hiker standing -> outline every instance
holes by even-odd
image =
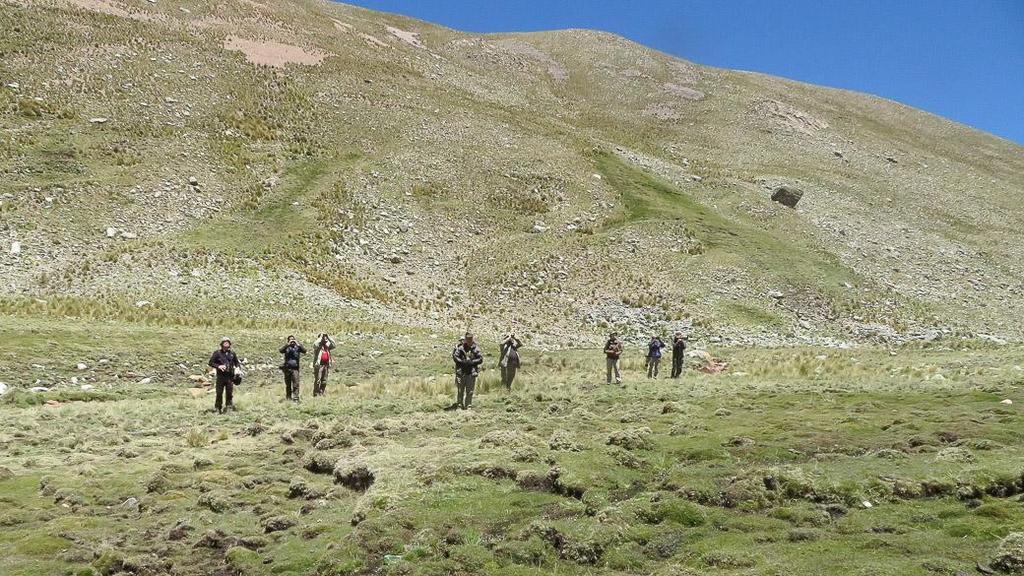
[[[686,345],[686,339],[681,332],[677,332],[673,337],[672,352],[672,365],[671,378],[680,378],[683,368]]]
[[[284,374],[284,378],[286,394],[286,398],[299,403],[300,363],[300,355],[306,353],[305,348],[298,344],[293,336],[289,334],[286,344],[279,349],[279,353],[284,354],[283,363],[281,367]]]
[[[455,406],[464,409],[471,409],[476,379],[479,372],[479,366],[484,362],[482,353],[475,343],[473,335],[467,332],[460,344],[453,352],[453,358],[456,368],[457,397]]]
[[[613,332],[610,335],[604,346],[604,352],[606,356],[606,379],[608,384],[612,384],[612,377],[614,372],[615,384],[621,384],[622,382],[619,366],[619,362],[623,349],[623,343],[618,339],[618,334]]]
[[[327,333],[318,335],[314,349],[313,367],[314,381],[313,396],[324,396],[326,385],[331,363],[331,351],[336,347],[334,342]]]
[[[520,358],[517,350],[522,346],[521,341],[511,332],[508,337],[501,342],[500,349],[500,356],[499,365],[501,369],[501,381],[506,390],[510,390],[520,364]]]
[[[647,367],[647,378],[657,378],[659,371],[659,367],[662,354],[662,349],[666,346],[658,335],[652,335],[648,345],[648,351],[646,363]]]
[[[233,399],[233,388],[236,382],[236,370],[240,371],[240,365],[237,356],[231,349],[232,342],[229,338],[225,337],[221,340],[219,349],[213,352],[208,365],[216,370],[216,391],[215,410],[218,414],[222,414],[227,410],[234,410]]]

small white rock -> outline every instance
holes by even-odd
[[[864,508],[872,508],[873,506],[871,502],[869,501],[863,501],[862,504]]]
[[[10,248],[10,254],[15,255],[20,253],[21,251],[21,243],[19,242],[12,242]]]
[[[0,395],[6,394],[9,389],[8,385],[4,382],[0,382]]]
[[[89,384],[82,384],[79,388],[83,391],[92,391],[94,388],[94,386]]]
[[[87,369],[87,365],[84,363],[79,363],[76,365],[76,369],[80,371],[85,370]]]
[[[152,382],[152,378],[148,377],[139,381],[138,384],[143,385],[147,385],[151,383]]]
[[[38,386],[30,388],[30,391],[34,393],[39,393],[48,392],[49,388],[41,386]]]
[[[114,238],[115,237],[117,233],[117,229],[113,227],[107,227],[105,231],[105,233],[106,237],[110,238]]]
[[[1004,405],[1012,405],[1013,403],[1014,402],[1010,399],[1005,399],[1000,402],[1000,403]]]

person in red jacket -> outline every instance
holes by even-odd
[[[314,346],[313,359],[314,385],[313,396],[323,396],[325,392],[326,384],[332,361],[332,351],[335,347],[335,343],[326,332],[318,336]]]

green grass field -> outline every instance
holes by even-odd
[[[544,352],[523,348],[525,365],[511,394],[499,389],[492,355],[472,412],[444,412],[453,392],[445,341],[342,336],[328,398],[311,399],[311,375],[304,374],[304,403],[284,403],[272,334],[253,330],[232,335],[251,372],[236,396],[237,412],[212,415],[213,394],[193,389],[187,375],[198,374],[215,339],[199,329],[35,320],[0,323],[0,337],[13,345],[0,361],[3,377],[28,373],[59,386],[37,395],[20,387],[0,398],[0,525],[0,573],[14,575],[89,574],[820,574],[824,562],[833,574],[953,574],[990,559],[1001,537],[1024,528],[1020,401],[1022,351],[966,344],[897,350],[721,349],[710,351],[731,364],[726,374],[709,375],[689,370],[680,381],[643,379],[640,352],[633,349],[624,362],[626,385],[606,386],[599,351]],[[68,383],[72,375],[96,387],[87,392]],[[362,466],[374,477],[371,485],[359,485]]]

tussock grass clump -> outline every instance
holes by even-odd
[[[297,521],[293,518],[286,516],[273,516],[263,520],[261,524],[265,533],[272,533],[286,530],[296,525]]]
[[[583,446],[575,439],[573,435],[566,431],[562,430],[555,430],[552,434],[548,441],[549,449],[557,451],[579,452],[583,450]]]
[[[1007,535],[999,544],[994,557],[991,563],[992,568],[1006,573],[1015,574],[1024,573],[1024,533],[1018,532],[1014,532]]]
[[[627,450],[635,450],[646,449],[650,447],[649,436],[653,433],[649,427],[639,427],[615,431],[609,434],[606,441],[608,445],[618,446]]]
[[[334,472],[338,458],[337,454],[319,451],[309,451],[302,457],[302,467],[311,472],[319,474],[330,474]]]
[[[194,448],[206,447],[210,442],[209,436],[206,431],[200,428],[192,428],[185,434],[185,441],[187,446]]]
[[[333,472],[335,483],[340,484],[354,491],[366,491],[376,480],[375,474],[364,464],[357,462],[339,461],[335,466]]]

